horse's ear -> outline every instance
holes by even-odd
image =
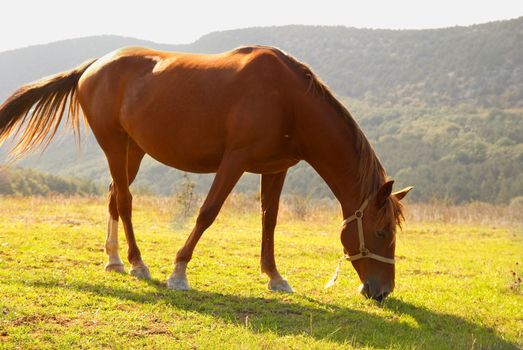
[[[392,192],[392,196],[396,197],[397,200],[402,200],[413,188],[414,187],[410,186],[393,193]]]
[[[381,187],[378,191],[376,195],[376,204],[378,208],[380,208],[384,206],[387,200],[391,194],[394,181],[392,180],[387,182],[383,185]]]

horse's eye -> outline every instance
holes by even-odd
[[[386,232],[382,230],[378,230],[376,233],[376,236],[381,239],[385,239],[386,237]]]

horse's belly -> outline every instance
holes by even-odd
[[[126,128],[128,133],[141,149],[153,158],[166,165],[185,171],[202,173],[215,172],[217,169],[222,158],[224,150],[224,140],[216,135],[208,128],[190,128],[179,126],[178,128],[160,123],[155,127],[150,126],[155,122],[151,121],[143,125],[136,125],[132,128]]]
[[[138,146],[153,158],[162,163],[175,168],[189,172],[204,173],[216,172],[223,158],[226,146],[226,132],[222,137],[215,134],[216,128],[201,128],[195,133],[183,129],[174,131],[166,128],[152,132],[150,128],[143,128],[139,131],[127,130],[128,133]],[[274,142],[264,142],[268,140],[254,140],[250,146],[242,149],[249,154],[249,160],[245,165],[245,171],[256,173],[277,173],[283,171],[296,164],[300,160],[290,151],[290,147]]]
[[[197,152],[191,151],[181,155],[175,154],[178,152],[174,152],[168,156],[164,152],[146,151],[151,157],[164,164],[177,169],[189,172],[200,173],[209,173],[216,172],[220,163],[221,156],[217,154],[212,154],[208,152]]]

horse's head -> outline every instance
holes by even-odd
[[[379,300],[384,299],[394,289],[395,271],[394,259],[395,249],[395,232],[403,217],[400,201],[410,191],[411,187],[392,193],[393,181],[388,181],[374,195],[366,199],[358,210],[351,216],[345,219],[341,237],[345,253],[351,261],[358,274],[361,281],[360,292],[367,297]]]

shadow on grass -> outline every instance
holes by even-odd
[[[210,315],[225,322],[246,328],[255,333],[271,332],[281,336],[292,335],[301,335],[340,344],[349,343],[354,346],[369,346],[381,348],[397,347],[404,348],[474,348],[517,349],[518,345],[503,339],[492,329],[476,324],[452,315],[442,314],[390,297],[382,304],[375,305],[390,312],[384,317],[358,310],[354,310],[337,305],[326,304],[305,296],[298,296],[306,305],[289,302],[275,298],[247,297],[194,290],[183,292],[168,290],[162,282],[154,280],[146,282],[153,287],[153,291],[136,291],[116,288],[102,284],[79,282],[63,285],[40,281],[28,282],[24,284],[40,288],[58,288],[125,300],[145,304],[163,303],[181,310]]]

